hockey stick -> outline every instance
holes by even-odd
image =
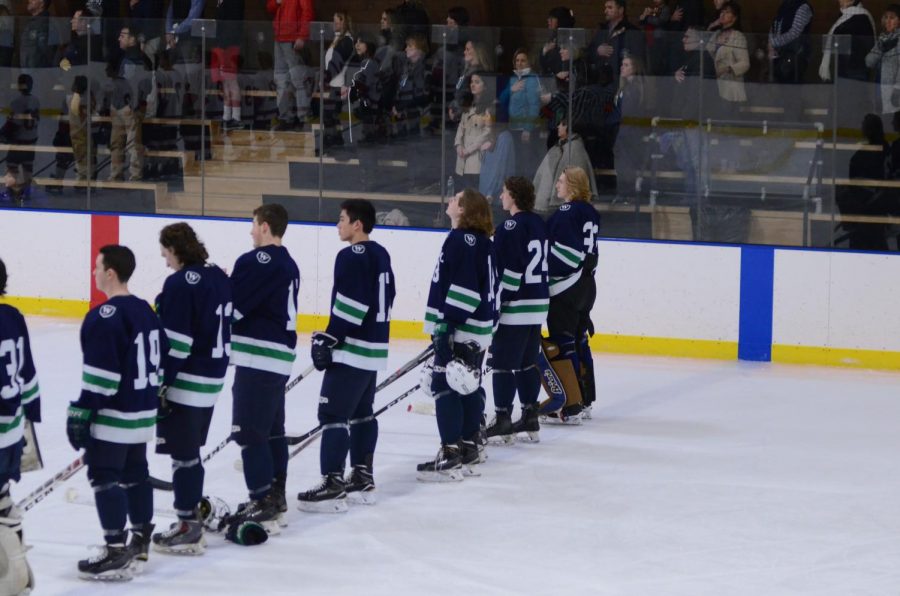
[[[289,453],[289,459],[294,457],[311,444],[320,433],[321,429],[321,425],[297,437],[291,437],[297,440],[294,444],[299,443],[301,444]],[[416,384],[415,386],[409,389],[389,402],[373,413],[372,417],[377,417],[416,391],[420,389],[420,384]]]
[[[28,511],[52,492],[60,485],[73,476],[85,466],[83,455],[79,457],[58,473],[34,490],[28,495],[17,503],[17,507],[24,512]]]
[[[285,390],[286,394],[304,379],[314,372],[315,368],[312,364],[286,385]],[[206,463],[214,456],[225,448],[232,439],[230,434],[201,459],[201,465]],[[158,490],[173,491],[174,487],[172,482],[165,481],[151,476],[150,478],[152,486]]]
[[[433,352],[433,348],[430,344],[424,351],[408,362],[374,388],[376,393],[385,388],[430,358]],[[304,441],[315,434],[320,429],[319,425],[317,427],[308,432],[298,436],[286,436],[288,445],[296,445]]]

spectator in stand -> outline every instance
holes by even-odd
[[[121,52],[118,68],[112,62],[110,72],[113,76],[111,83],[110,110],[112,129],[110,140],[110,181],[121,181],[124,177],[125,152],[129,153],[129,182],[142,180],[145,149],[143,142],[142,128],[146,107],[146,98],[149,92],[150,74],[152,67],[148,58],[141,51],[134,33],[127,25],[120,30],[119,45]]]
[[[155,65],[159,53],[163,49],[164,23],[164,0],[129,0],[128,7],[129,23],[133,27],[141,49],[151,60]]]
[[[617,183],[617,199],[627,201],[637,196],[636,181],[641,175],[648,149],[643,141],[643,127],[635,120],[643,115],[646,101],[645,93],[643,64],[635,57],[626,55],[621,64],[619,86],[615,102],[615,109],[609,123],[614,129],[610,136],[614,139],[613,152]]]
[[[454,99],[449,109],[449,118],[454,121],[459,120],[461,114],[464,109],[462,99],[470,92],[470,78],[473,73],[481,71],[492,71],[493,63],[486,47],[480,42],[470,40],[465,43],[463,52],[464,68],[456,84]]]
[[[405,62],[403,43],[394,32],[396,12],[393,8],[383,10],[380,21],[380,29],[378,45],[375,51],[374,58],[379,67],[379,79],[381,90],[380,110],[385,114],[391,113],[396,104],[399,83]]]
[[[519,47],[514,53],[514,73],[499,98],[500,105],[506,107],[509,119],[509,130],[515,142],[517,174],[532,174],[540,156],[538,131],[540,123],[541,95],[541,86],[539,77],[532,71],[527,50]],[[489,193],[481,193],[498,199],[499,192]],[[502,183],[503,177],[499,182],[502,189]]]
[[[432,60],[431,75],[431,122],[428,129],[434,134],[440,131],[442,121],[445,121],[448,114],[442,113],[444,100],[448,107],[452,105],[465,68],[463,56],[465,40],[461,39],[461,29],[469,26],[469,13],[465,7],[456,6],[449,9],[446,19],[446,25],[451,31],[445,48],[441,44],[437,49]],[[450,118],[447,122],[448,126],[456,124],[456,120]]]
[[[881,111],[885,114],[890,114],[900,110],[900,48],[897,43],[900,39],[900,4],[891,4],[884,12],[882,18],[882,24],[884,31],[878,38],[874,46],[867,55],[865,61],[867,67],[874,69],[879,68],[879,77],[881,96]]]
[[[651,4],[645,8],[640,17],[639,22],[645,33],[646,53],[648,60],[648,72],[654,75],[662,75],[667,67],[666,31],[669,27],[672,14],[670,7],[666,4],[666,0],[651,0]]]
[[[538,168],[533,180],[535,191],[536,201],[534,209],[538,214],[545,218],[562,202],[556,190],[556,182],[565,169],[570,166],[582,168],[588,175],[591,196],[598,196],[598,191],[591,162],[581,137],[576,133],[570,133],[567,121],[564,117],[557,125],[557,134],[558,142],[549,149]]]
[[[354,44],[351,31],[352,23],[349,13],[345,12],[335,12],[333,16],[334,37],[322,62],[324,69],[322,80],[327,82],[321,91],[328,94],[325,100],[325,113],[323,114],[324,142],[325,147],[332,146],[340,146],[344,144],[342,132],[338,127],[342,104],[341,90],[347,84],[346,71],[350,60],[354,53]]]
[[[34,82],[31,74],[23,73],[18,76],[17,83],[19,94],[10,102],[10,114],[6,122],[0,131],[0,140],[14,145],[33,145],[37,144],[41,108],[40,101],[32,93]],[[7,154],[6,161],[7,165],[19,167],[29,184],[36,152],[32,150],[10,150]]]
[[[750,62],[746,37],[737,27],[740,17],[740,7],[730,0],[725,2],[721,9],[719,18],[721,26],[709,45],[708,50],[713,57],[716,76],[718,81],[718,90],[722,108],[721,117],[728,118],[739,115],[739,106],[748,100],[743,78],[750,66]]]
[[[68,114],[69,130],[75,165],[76,182],[85,183],[93,177],[93,173],[96,166],[96,149],[93,145],[92,135],[89,135],[88,114],[93,112],[95,105],[93,94],[88,97],[88,82],[86,76],[80,75],[74,78],[71,97],[69,101]],[[76,191],[84,191],[84,187],[76,187]],[[90,165],[87,157],[90,152]],[[91,142],[90,150],[88,146]]]
[[[642,58],[644,50],[644,42],[641,31],[634,25],[628,21],[626,11],[626,0],[606,0],[604,4],[605,25],[594,37],[588,48],[587,57],[591,82],[607,85],[612,84],[619,79],[619,68],[625,53]]]
[[[50,0],[28,0],[26,9],[30,16],[25,22],[20,39],[19,57],[20,67],[24,70],[49,67],[56,63],[54,57],[60,42],[58,33],[53,25],[49,12]]]
[[[670,22],[669,29],[673,31],[683,31],[691,27],[699,27],[705,24],[704,17],[704,4],[703,0],[679,0],[675,3]],[[714,0],[715,4],[719,0]]]
[[[425,76],[425,57],[427,53],[427,40],[420,34],[413,34],[407,37],[404,58],[402,62],[402,70],[398,85],[396,102],[391,111],[392,120],[396,121],[396,130],[392,130],[390,134],[402,137],[419,135],[419,124],[423,111],[428,106],[428,97]]]
[[[850,35],[850,55],[843,53],[833,57],[830,45],[826,46],[819,68],[819,77],[826,82],[831,81],[833,77],[833,60],[837,60],[838,77],[863,81],[869,81],[868,72],[865,61],[865,57],[874,46],[876,31],[874,20],[870,12],[862,6],[861,0],[838,0],[840,8],[841,15],[829,31],[827,35]]]
[[[720,19],[721,11],[722,7],[727,0],[713,0],[713,4],[714,10],[712,17],[706,28],[710,31],[715,31],[719,30],[722,26]]]
[[[487,88],[486,82],[491,80],[484,71],[477,71],[469,77],[470,83],[471,101],[468,108],[462,114],[454,142],[457,156],[455,172],[456,176],[455,184],[457,188],[477,188],[479,184],[483,153],[492,148],[492,128],[495,120],[494,95]]]
[[[277,90],[278,116],[277,130],[301,130],[305,127],[309,112],[314,82],[314,71],[309,67],[310,53],[306,45],[309,40],[309,26],[314,17],[313,0],[267,0],[267,11],[273,15],[274,49],[274,76]],[[293,103],[289,96],[293,93]]]
[[[223,130],[228,131],[244,128],[241,118],[241,90],[237,78],[239,70],[243,29],[242,24],[244,17],[244,0],[218,0],[216,12],[217,29],[211,56],[210,75],[213,83],[221,83],[223,92]]]
[[[543,45],[540,59],[541,75],[558,77],[564,71],[568,76],[568,69],[563,69],[563,60],[561,56],[561,45],[558,39],[558,29],[562,28],[566,29],[575,28],[574,12],[563,5],[550,10],[547,19],[549,38],[547,42]]]
[[[357,104],[356,115],[362,122],[362,137],[361,142],[366,143],[375,142],[375,124],[379,115],[380,87],[378,75],[378,65],[373,56],[374,52],[374,43],[360,36],[354,44],[355,54],[351,59],[350,63],[356,70],[351,79],[347,81],[348,85],[341,90],[341,97]]]
[[[30,208],[46,208],[50,207],[47,195],[33,185],[30,171],[26,171],[18,165],[9,164],[5,174],[0,180],[3,187],[0,191],[0,206],[6,207],[10,206]]]
[[[807,0],[782,0],[781,4],[769,32],[769,56],[772,61],[773,74],[776,81],[783,84],[801,84],[811,53],[811,46],[809,35],[813,17],[813,9]]]

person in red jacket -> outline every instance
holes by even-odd
[[[314,17],[313,0],[267,0],[267,10],[273,17],[274,45],[274,76],[276,84],[279,116],[276,130],[302,130],[309,110],[314,78],[314,70],[308,66],[310,54],[305,44],[309,41],[309,26]],[[290,91],[289,87],[293,88],[294,104],[290,100]]]

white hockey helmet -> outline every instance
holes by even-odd
[[[446,367],[446,375],[448,386],[454,391],[462,395],[468,395],[476,391],[481,386],[481,369],[468,365],[458,358],[454,358]]]
[[[434,398],[434,394],[432,390],[432,382],[434,371],[433,357],[427,360],[423,365],[420,372],[419,387],[421,392],[430,398]]]

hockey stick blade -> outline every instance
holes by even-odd
[[[305,378],[312,374],[315,370],[314,366],[310,365],[296,377],[287,384],[285,390],[286,394]],[[223,440],[213,449],[203,457],[200,464],[205,464],[215,455],[224,449],[232,439],[231,434]],[[151,476],[150,482],[154,489],[168,491],[172,491],[174,488],[172,482],[165,481]]]

